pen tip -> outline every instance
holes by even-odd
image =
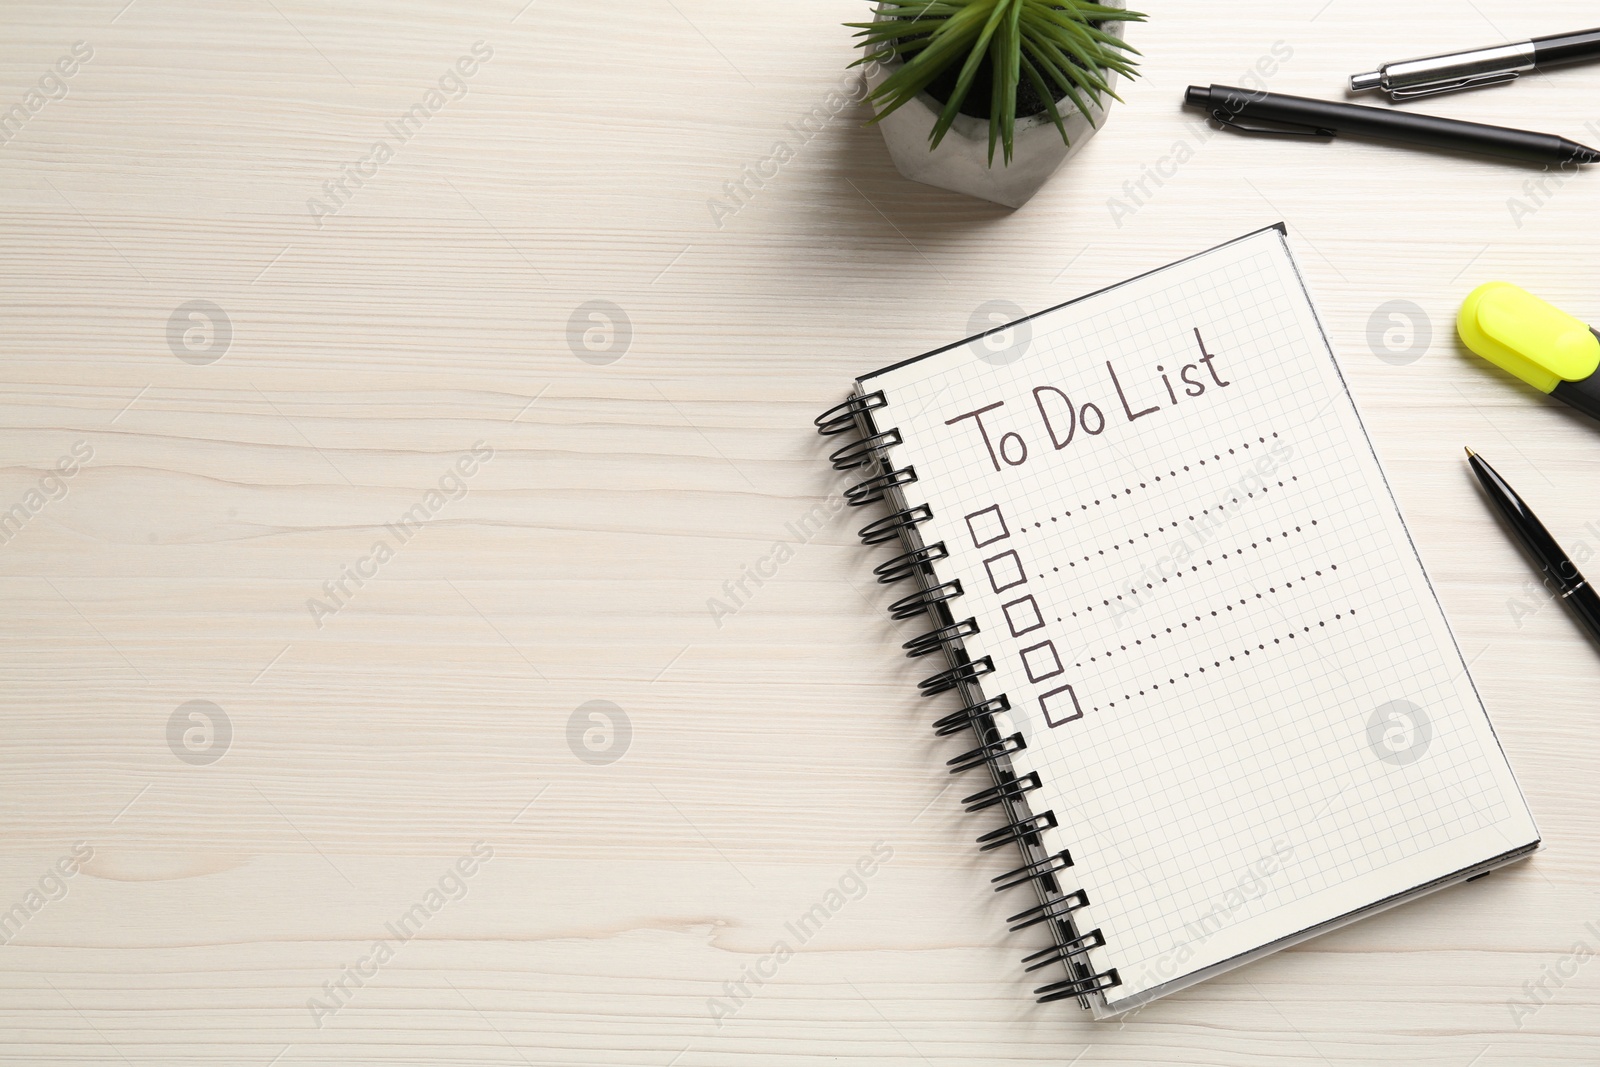
[[[1470,458],[1474,458],[1476,455],[1473,450],[1469,447],[1464,446],[1465,454]]]

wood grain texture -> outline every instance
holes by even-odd
[[[1505,277],[1595,320],[1595,178],[1345,142],[1327,147],[1211,135],[1177,104],[1187,82],[1234,82],[1283,41],[1274,90],[1336,96],[1346,74],[1402,55],[1572,29],[1594,20],[1576,0],[1506,10],[1461,0],[1246,0],[1215,16],[1199,4],[1159,3],[1132,36],[1148,63],[1106,130],[1016,214],[901,180],[853,104],[802,141],[792,128],[843,83],[854,0],[754,6],[726,0],[620,0],[604,5],[276,0],[11,0],[0,19],[0,113],[22,99],[80,39],[94,55],[0,150],[6,413],[0,432],[0,512],[21,501],[78,442],[93,456],[0,547],[4,744],[0,749],[0,909],[25,900],[78,841],[94,856],[0,948],[0,1063],[31,1064],[1145,1064],[1594,1064],[1600,1053],[1600,832],[1595,819],[1599,661],[1562,610],[1529,593],[1528,571],[1477,500],[1459,455],[1471,443],[1523,489],[1560,538],[1600,548],[1595,429],[1466,355],[1454,339],[1453,310],[1475,283]],[[1548,845],[1533,861],[1334,933],[1108,1024],[1030,1001],[1017,959],[1038,943],[1002,931],[1009,904],[984,888],[1006,860],[973,852],[985,818],[961,814],[906,660],[848,513],[830,518],[734,616],[716,620],[707,604],[841,486],[808,422],[858,373],[961,337],[985,300],[1042,308],[1283,218],[1328,331]],[[1582,68],[1428,105],[1438,112],[1600,140],[1600,69]],[[493,55],[331,215],[307,208],[481,40]],[[439,908],[331,1015],[307,1007],[443,880]],[[1384,362],[1367,339],[1373,311],[1399,298],[1425,309],[1432,344],[1410,364]],[[220,360],[190,364],[169,345],[168,317],[194,299],[223,308],[233,335]],[[592,299],[624,308],[632,337],[620,360],[597,366],[575,355],[568,319]],[[215,763],[184,763],[168,743],[173,712],[198,699],[223,709],[232,737]],[[625,754],[605,766],[579,760],[570,717],[589,700],[614,702],[632,727]],[[307,607],[420,504],[431,517],[330,617]],[[894,853],[803,946],[785,927],[834,890],[877,841]],[[707,206],[782,139],[795,157],[731,214]],[[799,950],[722,1020],[711,1006],[782,938]],[[494,453],[438,501],[427,497],[475,445]],[[493,855],[459,880],[450,871],[477,841]]]

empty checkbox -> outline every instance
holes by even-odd
[[[1030,595],[1008,603],[1002,606],[1012,636],[1018,637],[1042,627],[1044,622],[1034,597]]]
[[[983,561],[994,592],[998,593],[1026,582],[1027,578],[1016,550],[1011,550]]]
[[[1021,657],[1030,681],[1036,683],[1062,673],[1064,669],[1052,641],[1047,640],[1038,644],[1022,650]]]
[[[1055,728],[1082,717],[1082,711],[1071,684],[1067,684],[1042,695],[1039,699],[1040,707],[1048,726]]]
[[[975,546],[980,548],[1009,537],[1010,534],[998,504],[964,516]]]

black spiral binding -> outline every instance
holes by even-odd
[[[963,706],[932,724],[938,737],[970,729],[977,746],[947,761],[951,774],[987,767],[992,785],[962,800],[969,813],[999,807],[1005,824],[977,838],[982,851],[1016,845],[1024,864],[993,879],[996,893],[1030,883],[1038,903],[1006,919],[1012,932],[1044,924],[1052,934],[1053,946],[1023,958],[1026,972],[1062,965],[1068,978],[1034,989],[1040,1004],[1076,997],[1081,1007],[1089,1008],[1089,995],[1122,984],[1115,967],[1097,973],[1086,953],[1106,943],[1100,929],[1080,931],[1075,914],[1090,903],[1083,889],[1065,890],[1058,875],[1074,865],[1069,852],[1046,853],[1040,832],[1058,825],[1054,811],[1031,812],[1025,797],[1042,786],[1038,773],[1016,774],[1009,756],[1027,747],[1022,734],[1003,735],[994,718],[1011,707],[1004,693],[986,697],[979,682],[995,669],[991,657],[970,658],[963,642],[981,631],[975,618],[957,619],[950,606],[963,592],[960,581],[940,581],[934,565],[950,555],[944,542],[924,544],[916,527],[934,517],[929,506],[908,504],[903,490],[919,480],[914,467],[893,468],[885,451],[903,440],[898,428],[879,429],[873,414],[888,406],[883,392],[858,393],[815,419],[819,433],[829,437],[855,430],[859,437],[830,455],[835,470],[868,470],[872,475],[846,491],[846,500],[855,507],[885,500],[892,512],[862,528],[859,535],[867,546],[900,539],[906,551],[874,568],[879,583],[890,584],[914,577],[919,589],[889,606],[892,617],[905,620],[926,613],[935,628],[903,644],[907,656],[917,658],[942,650],[949,666],[918,684],[924,697],[956,691]]]

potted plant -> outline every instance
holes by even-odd
[[[1134,77],[1137,51],[1122,38],[1125,22],[1145,20],[1144,14],[1126,9],[1122,0],[879,0],[875,20],[851,24],[866,54],[853,65],[868,65],[869,99],[896,167],[910,179],[1014,207],[1020,207],[1103,123],[1118,75]]]

